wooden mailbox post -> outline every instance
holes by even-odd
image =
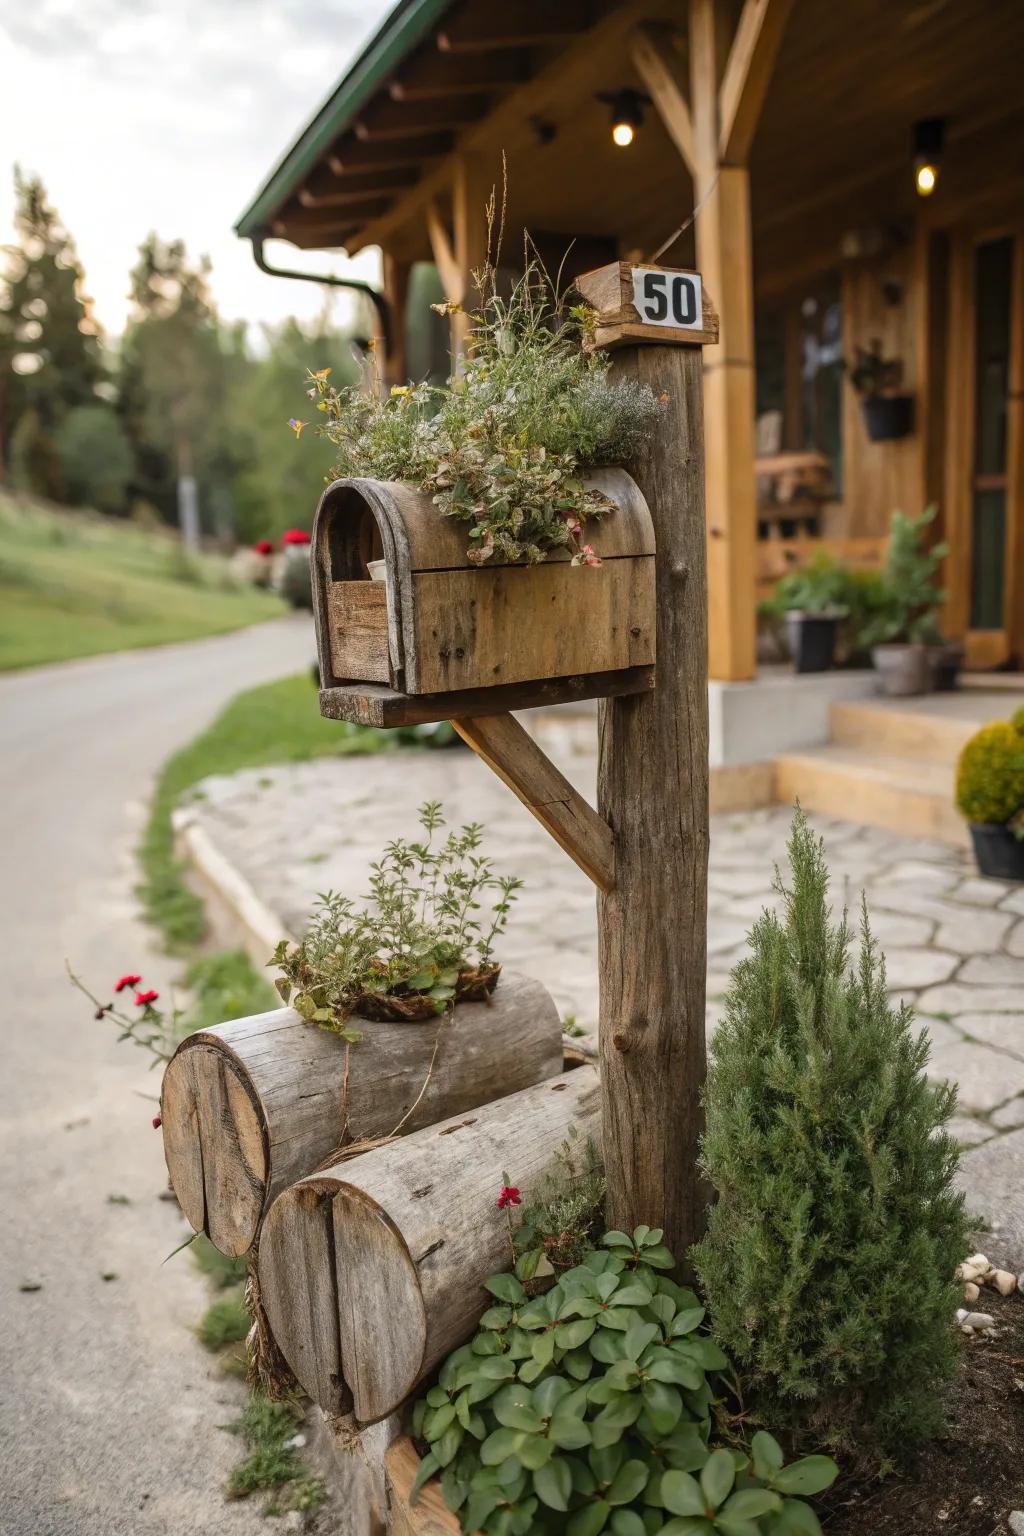
[[[593,477],[617,509],[592,534],[603,566],[573,571],[557,556],[539,567],[470,564],[462,530],[440,518],[429,499],[408,488],[367,481],[337,481],[320,501],[313,536],[314,603],[325,715],[380,726],[450,718],[462,737],[520,798],[598,887],[601,1093],[611,1226],[660,1225],[680,1261],[702,1228],[705,1201],[697,1166],[704,1042],[708,826],[707,596],[701,348],[717,339],[717,321],[695,272],[617,262],[580,277],[575,286],[597,315],[592,344],[614,352],[614,373],[648,385],[664,402],[664,420],[635,464]],[[576,792],[509,711],[588,697],[600,697],[598,810]],[[369,564],[384,562],[386,581],[371,583]]]

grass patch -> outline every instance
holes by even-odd
[[[184,885],[181,863],[174,856],[171,817],[174,809],[194,786],[207,776],[322,757],[374,753],[412,744],[446,744],[448,737],[436,731],[428,736],[413,730],[382,731],[323,719],[319,713],[315,686],[309,674],[299,674],[245,691],[236,697],[205,732],[167,761],[159,778],[140,854],[144,880],[139,893],[150,920],[159,928],[170,951],[181,952],[201,942],[206,927],[201,901]]]
[[[197,1266],[216,1290],[223,1290],[244,1283],[247,1273],[245,1258],[235,1258],[222,1254],[216,1249],[205,1234],[200,1234],[192,1244],[190,1250]]]
[[[235,581],[222,557],[188,555],[169,531],[145,530],[123,521],[86,513],[64,513],[0,495],[0,671],[224,633],[285,613],[286,607],[275,595]]]
[[[244,1341],[249,1331],[251,1320],[244,1303],[242,1290],[221,1296],[208,1307],[196,1328],[196,1334],[201,1344],[211,1352],[218,1352],[227,1345]]]
[[[276,1498],[263,1509],[265,1514],[280,1514],[290,1509],[315,1510],[326,1501],[326,1490],[321,1480],[310,1475],[296,1448],[289,1443],[301,1429],[304,1416],[300,1407],[288,1402],[273,1402],[257,1392],[250,1399],[241,1418],[227,1428],[245,1440],[248,1453],[233,1470],[227,1487],[228,1497],[241,1498],[257,1493],[288,1488],[284,1498]]]

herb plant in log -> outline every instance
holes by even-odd
[[[778,1444],[765,1431],[755,1435],[749,1451],[711,1445],[711,1417],[716,1398],[715,1374],[727,1368],[726,1356],[702,1328],[704,1310],[694,1293],[669,1278],[674,1261],[659,1232],[641,1225],[632,1234],[610,1231],[542,1295],[531,1297],[522,1279],[508,1272],[486,1282],[495,1299],[473,1340],[454,1352],[413,1414],[413,1433],[426,1447],[412,1497],[429,1478],[439,1476],[445,1503],[459,1515],[463,1531],[498,1536],[565,1533],[569,1536],[689,1536],[813,1536],[821,1530],[813,1510],[801,1497],[829,1487],[838,1469],[828,1457],[810,1456],[787,1467]]]
[[[321,895],[307,932],[297,944],[282,940],[271,962],[283,973],[275,983],[282,998],[308,1021],[358,1040],[348,1021],[354,1013],[370,1019],[427,1020],[466,1000],[485,998],[496,986],[500,971],[493,946],[504,931],[510,907],[522,883],[517,877],[494,874],[490,859],[480,853],[482,826],[471,823],[435,842],[445,825],[440,802],[426,802],[418,814],[425,836],[417,841],[389,841],[379,861],[371,865],[370,896],[365,906],[335,892]]]

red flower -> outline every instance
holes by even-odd
[[[274,547],[271,540],[264,538],[257,541],[254,547],[254,551],[262,556],[270,556],[273,552]]]
[[[116,984],[114,989],[116,993],[120,993],[130,988],[137,986],[142,981],[142,976],[138,974],[126,974],[119,979]]]
[[[282,536],[282,546],[297,545],[306,545],[310,543],[310,535],[302,529],[288,529]]]
[[[496,1204],[498,1209],[503,1209],[509,1206],[517,1206],[521,1204],[521,1197],[519,1187],[502,1185]]]
[[[162,1117],[158,1115],[152,1118],[152,1126],[155,1130],[160,1128],[162,1124]]]
[[[134,999],[136,1006],[142,1007],[153,1004],[158,999],[159,995],[158,991],[152,989],[147,991],[137,993]]]

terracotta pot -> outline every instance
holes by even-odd
[[[932,680],[928,648],[922,644],[888,644],[874,647],[872,651],[873,664],[879,680],[880,691],[889,696],[908,696],[926,693],[931,690]]]

